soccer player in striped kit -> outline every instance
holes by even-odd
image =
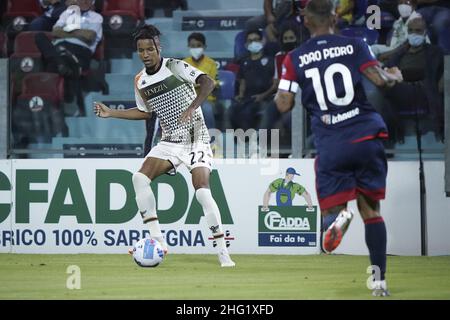
[[[151,237],[162,243],[163,248],[167,253],[167,245],[162,235],[158,220],[156,209],[156,201],[150,186],[151,181],[165,173],[174,173],[179,165],[184,164],[191,173],[196,196],[203,209],[208,226],[217,244],[219,262],[222,267],[234,267],[235,263],[231,260],[226,245],[219,209],[211,193],[209,186],[209,179],[212,168],[213,158],[210,146],[210,138],[200,106],[213,90],[215,85],[213,80],[209,76],[185,62],[177,59],[161,57],[160,31],[154,25],[145,25],[136,32],[135,39],[138,53],[145,66],[135,79],[135,96],[137,107],[126,110],[113,110],[98,102],[94,103],[94,112],[100,117],[109,117],[134,120],[148,119],[151,112],[156,112],[162,131],[161,142],[150,151],[138,172],[133,174],[133,183],[136,195],[136,201],[144,222],[148,224]],[[194,88],[195,84],[199,85],[198,96]]]

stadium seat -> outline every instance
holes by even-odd
[[[364,40],[368,45],[372,45],[377,43],[379,35],[377,31],[373,29],[369,29],[365,27],[349,27],[341,30],[341,34],[348,37],[355,37],[364,39]]]
[[[364,23],[365,19],[361,19],[366,16],[367,12],[368,0],[355,0],[355,5],[353,11],[353,24],[361,25],[361,23]]]
[[[382,11],[381,14],[381,28],[390,29],[391,29],[396,19],[391,13]]]
[[[7,52],[7,38],[5,33],[0,31],[0,58],[4,58],[7,57],[8,53]]]
[[[34,18],[39,16],[43,13],[38,0],[8,0],[7,9],[3,17],[3,26],[7,28],[8,33],[21,32],[27,24]]]
[[[62,107],[62,103],[64,98],[64,80],[60,75],[53,73],[35,73],[24,76],[22,87],[22,92],[18,97],[12,112],[13,132],[14,140],[20,145],[24,145],[23,140],[32,143],[38,143],[42,142],[47,143],[51,142],[51,138],[59,135],[66,136],[68,132],[64,119],[64,112]]]
[[[113,15],[126,15],[133,16],[137,20],[145,19],[144,12],[144,0],[129,0],[125,1],[121,0],[105,0],[104,2],[102,15],[109,17]]]
[[[18,55],[22,56],[27,55],[36,56],[40,57],[41,55],[40,51],[37,47],[35,43],[35,36],[38,32],[26,31],[28,32],[22,32],[15,38],[13,55],[18,56]],[[51,32],[44,32],[50,40],[53,37]]]
[[[104,33],[107,39],[107,47],[108,57],[113,56],[116,49],[120,56],[131,57],[134,50],[133,39],[132,34],[140,24],[145,23],[144,10],[144,0],[129,0],[125,1],[121,0],[105,0],[102,14],[104,18],[103,27]]]
[[[34,40],[36,32],[21,32],[16,36],[14,43],[14,50],[10,57],[10,73],[14,82],[15,82],[17,93],[21,92],[22,81],[25,75],[36,72],[40,72],[44,70],[44,67],[41,53],[37,47]],[[50,38],[52,38],[51,33],[47,32],[46,35]]]
[[[221,100],[230,100],[234,98],[235,96],[235,81],[236,77],[234,73],[232,71],[220,70],[218,72],[218,77],[220,88],[220,92],[218,98]]]
[[[248,51],[245,45],[246,39],[246,31],[240,31],[240,32],[236,34],[234,45],[234,58],[238,60],[239,59],[246,55],[248,52]]]
[[[60,107],[64,97],[64,78],[58,74],[54,73],[47,73],[43,72],[41,73],[35,73],[25,76],[23,80],[22,93],[19,97],[40,95],[42,97],[47,99],[55,104],[55,107]]]
[[[121,0],[105,0],[102,14],[104,17],[104,29],[106,34],[128,34],[134,31],[139,21],[145,20],[144,11],[144,0],[129,0],[125,1]]]
[[[227,63],[223,69],[224,70],[230,71],[234,73],[236,76],[239,73],[240,65],[236,63],[230,62],[231,63]]]

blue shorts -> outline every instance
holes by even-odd
[[[385,193],[387,170],[387,163],[383,144],[380,139],[372,139],[354,143],[336,144],[324,146],[320,149],[315,162],[316,180],[316,187],[320,206],[322,210],[328,209],[338,205],[342,205],[352,200],[356,199],[358,194],[363,194],[371,199],[376,200],[384,199]]]

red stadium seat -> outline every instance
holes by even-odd
[[[34,19],[39,16],[43,14],[42,10],[40,6],[39,1],[35,0],[8,0],[6,11],[1,18],[2,18],[2,26],[6,33],[8,38],[8,46],[9,50],[8,55],[11,54],[11,50],[13,46],[14,40],[18,33],[23,32],[27,28],[29,23]]]
[[[19,32],[21,32],[28,23],[29,23],[35,18],[43,14],[42,10],[40,6],[39,1],[35,0],[9,0],[7,5],[7,9],[2,18],[2,23],[9,36],[12,37]]]
[[[144,0],[129,0],[125,1],[121,0],[105,0],[102,14],[104,18],[103,27],[104,34],[107,40],[107,45],[106,49],[109,59],[115,54],[121,57],[125,56],[131,58],[133,51],[133,39],[132,34],[140,24],[145,21],[144,8]]]
[[[34,40],[36,32],[21,32],[16,37],[14,43],[14,50],[10,57],[10,72],[12,81],[15,81],[15,86],[18,93],[21,93],[22,81],[27,74],[44,71],[44,66],[41,53],[37,47]],[[52,37],[51,33],[45,33],[50,38]]]
[[[37,47],[35,43],[35,36],[37,32],[33,32],[29,31],[27,32],[23,32],[19,33],[15,39],[13,55],[10,57],[25,57],[23,56],[41,57],[41,52]],[[50,40],[53,37],[51,32],[44,32]]]
[[[138,20],[145,19],[144,12],[144,0],[129,0],[125,1],[121,0],[105,0],[102,15],[106,17],[110,17],[114,15],[120,15],[131,16]]]
[[[35,0],[8,0],[8,3],[6,12],[3,17],[16,17],[20,16],[25,17],[35,17],[39,16],[43,14],[42,9],[39,3],[39,1]]]
[[[68,136],[68,130],[64,118],[64,111],[62,104],[64,97],[64,80],[59,74],[51,73],[33,73],[25,76],[22,83],[22,92],[17,98],[12,109],[12,131],[14,139],[19,145],[28,142],[41,142],[50,143],[52,138],[58,135]]]
[[[26,75],[23,80],[22,87],[22,92],[19,98],[39,96],[43,99],[46,99],[54,103],[55,107],[59,108],[64,98],[64,78],[58,74],[54,73],[47,73],[44,72],[40,73],[34,73]]]
[[[0,58],[2,58],[7,57],[7,44],[8,40],[4,32],[0,32]]]

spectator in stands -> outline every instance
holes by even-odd
[[[64,0],[39,0],[40,3],[44,11],[43,15],[32,20],[29,27],[29,31],[52,31],[53,26],[58,20],[61,14],[66,10],[66,6]]]
[[[267,107],[268,104],[273,103],[272,97],[273,89],[274,61],[270,56],[265,56],[263,52],[263,38],[261,30],[247,31],[246,40],[246,44],[247,48],[250,52],[250,56],[246,58],[241,62],[237,79],[239,82],[239,93],[235,98],[236,102],[230,107],[230,118],[231,124],[234,129],[240,128],[244,130],[259,127],[259,119],[263,110]]]
[[[204,72],[216,81],[216,89],[218,85],[217,77],[218,77],[217,65],[215,61],[211,58],[205,55],[204,51],[206,48],[206,41],[205,37],[202,33],[194,32],[188,36],[188,44],[190,56],[183,60],[200,70]],[[216,124],[214,116],[214,107],[216,103],[216,96],[212,93],[204,102],[201,106],[202,110],[205,120],[206,125],[209,129],[216,128]]]
[[[300,2],[305,2],[307,1],[281,0],[264,0],[264,15],[254,17],[248,20],[246,24],[246,30],[250,30],[261,29],[265,28],[265,31],[268,42],[276,42],[278,35],[278,30],[282,23],[287,20],[289,16],[292,16],[293,11],[295,7],[295,3]]]
[[[430,28],[431,34],[432,43],[436,44],[442,48],[445,54],[450,54],[450,1],[446,0],[417,0],[418,4],[418,11],[423,17]]]
[[[298,0],[293,2],[293,9],[290,15],[288,15],[286,19],[280,25],[278,29],[279,30],[278,37],[282,37],[281,33],[283,33],[286,29],[290,29],[292,28],[296,29],[296,33],[298,37],[297,40],[299,45],[308,40],[310,36],[309,30],[305,27],[304,22],[304,9],[309,0]],[[279,50],[284,50],[281,46]]]
[[[36,44],[46,61],[63,76],[71,76],[71,71],[66,65],[60,54],[60,50],[62,49],[71,53],[78,59],[79,65],[83,70],[89,69],[91,59],[103,35],[102,28],[103,17],[91,9],[96,0],[75,0],[80,9],[81,17],[78,19],[74,18],[77,13],[74,9],[69,8],[63,12],[53,28],[53,35],[56,39],[53,43],[42,33],[36,34]]]
[[[275,71],[271,90],[271,94],[276,93],[282,72],[282,63],[288,52],[296,48],[300,43],[300,38],[299,30],[295,24],[288,25],[285,25],[282,30],[280,36],[281,50],[275,56]],[[262,121],[261,128],[268,130],[268,136],[270,139],[270,130],[274,129],[278,120],[282,119],[283,126],[289,133],[291,130],[291,111],[281,114],[275,104],[276,103],[270,103],[265,110]],[[270,141],[269,139],[268,145],[270,145]]]
[[[246,22],[246,30],[264,29],[265,39],[267,40],[263,51],[268,55],[273,56],[279,51],[281,50],[279,40],[280,32],[284,27],[286,25],[291,25],[295,24],[299,30],[300,38],[300,43],[302,43],[310,37],[308,29],[304,25],[302,16],[302,12],[309,0],[291,0],[287,1],[281,0],[266,1],[264,3],[264,15],[255,17],[250,19]]]
[[[410,21],[421,16],[416,11],[417,4],[417,0],[398,0],[398,12],[400,16],[398,20],[396,20],[392,28],[392,36],[389,45],[377,44],[371,46],[372,51],[377,57],[381,62],[385,61],[399,50],[401,50],[408,46],[408,28],[407,26]],[[431,43],[427,35],[426,39],[427,43]]]
[[[355,6],[355,1],[353,0],[340,0],[337,2],[336,9],[336,14],[337,24],[339,28],[343,28],[351,24],[352,24],[353,18],[353,13]]]
[[[408,46],[391,57],[386,63],[386,67],[390,67],[397,66],[403,74],[404,82],[397,84],[386,92],[386,96],[392,104],[392,108],[398,107],[404,110],[415,108],[428,109],[433,120],[435,120],[435,132],[438,139],[443,140],[444,118],[443,95],[443,52],[439,47],[426,43],[425,39],[426,31],[426,24],[423,18],[418,17],[408,22]],[[402,139],[402,128],[399,128],[400,142]]]
[[[52,34],[57,39],[51,42],[44,33],[36,33],[35,40],[37,46],[41,52],[47,67],[47,72],[57,72],[65,78],[64,86],[65,102],[71,102],[76,96],[80,115],[84,115],[85,113],[80,77],[82,72],[89,70],[91,60],[103,35],[102,25],[103,21],[103,17],[94,11],[95,0],[71,0],[79,7],[79,11],[70,6],[62,13],[59,19],[54,26]]]

